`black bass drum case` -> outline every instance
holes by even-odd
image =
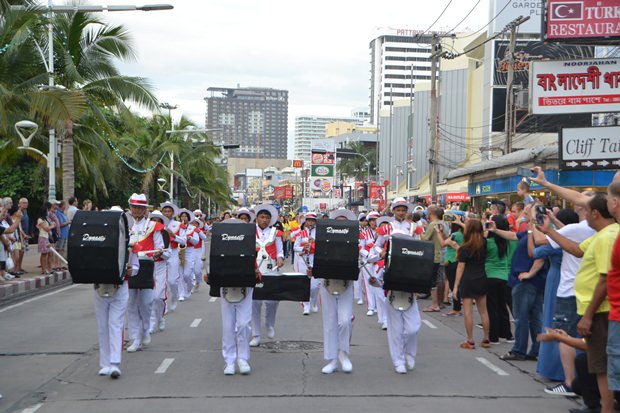
[[[432,287],[433,279],[434,245],[432,242],[416,240],[407,235],[399,234],[392,234],[388,252],[386,259],[386,269],[384,277],[384,289],[398,291],[422,293],[428,293]]]
[[[345,220],[335,220],[330,219],[317,221],[314,260],[312,273],[315,278],[333,279],[342,280],[357,280],[359,275],[358,259],[359,255],[359,225],[357,221]]]
[[[123,283],[128,256],[129,229],[127,219],[124,213],[120,211],[77,211],[71,225],[68,240],[68,265],[71,276],[74,283],[119,284]]]
[[[253,287],[256,283],[256,225],[244,223],[223,223],[214,223],[212,231],[210,258],[209,283],[212,289],[216,287]]]

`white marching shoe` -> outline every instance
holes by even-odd
[[[140,341],[136,340],[134,340],[132,344],[127,348],[127,352],[131,353],[139,351],[141,349],[141,345]]]
[[[235,373],[235,368],[234,364],[228,364],[224,369],[224,374],[227,375],[234,375]]]
[[[341,365],[342,371],[346,373],[348,373],[352,372],[353,367],[351,362],[349,358],[348,357],[347,353],[341,350],[338,354],[338,359]]]
[[[314,313],[318,313],[319,310],[318,305],[315,305],[311,307],[311,311]]]
[[[260,344],[260,338],[258,337],[253,337],[250,342],[249,345],[251,347],[258,347]]]
[[[116,379],[120,377],[121,376],[121,372],[120,368],[116,366],[112,366],[111,368],[110,366],[110,376],[111,378]]]
[[[338,365],[336,360],[331,360],[329,363],[322,368],[322,373],[325,374],[330,374],[334,373],[337,369]]]
[[[414,370],[415,366],[415,357],[412,356],[408,354],[405,355],[406,361],[406,365],[408,370]]]
[[[399,365],[395,367],[395,371],[399,374],[406,374],[407,372],[407,368],[403,365]]]
[[[151,344],[151,335],[149,334],[147,334],[143,336],[142,341],[142,345],[145,347]]]
[[[376,313],[372,310],[368,310],[366,314],[368,316],[372,316]]]
[[[382,323],[382,327],[381,325],[382,330],[387,330],[388,328],[387,322]]]
[[[159,331],[164,331],[166,327],[165,318],[164,320],[163,318],[159,321],[158,326]]]
[[[275,331],[274,327],[268,327],[267,330],[267,336],[269,339],[273,339],[275,336]]]
[[[250,374],[251,370],[251,368],[249,364],[246,360],[239,359],[238,362],[239,371],[242,375],[246,375]]]
[[[99,376],[109,376],[111,373],[111,368],[109,367],[103,367],[105,368],[101,368],[98,373]]]
[[[357,304],[359,305],[363,305],[364,301],[363,303],[363,298],[362,300],[361,298],[357,300]]]

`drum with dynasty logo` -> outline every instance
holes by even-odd
[[[427,293],[431,290],[433,279],[434,245],[432,242],[416,240],[407,235],[401,234],[392,234],[386,258],[386,269],[384,277],[384,289],[388,290],[408,292]]]
[[[209,282],[212,288],[227,287],[253,287],[256,283],[256,225],[247,223],[231,223],[223,222],[213,224],[211,243]]]
[[[317,221],[314,259],[312,272],[314,277],[318,278],[340,280],[357,280],[359,275],[358,259],[359,253],[359,225],[357,221],[328,219]]]
[[[69,271],[74,283],[112,284],[117,285],[123,284],[129,255],[128,247],[129,239],[129,229],[126,215],[121,211],[77,211],[71,225],[67,244],[68,250]]]

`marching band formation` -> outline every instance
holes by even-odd
[[[150,211],[146,195],[133,193],[128,202],[130,210],[124,214],[128,228],[128,256],[119,281],[113,284],[95,282],[95,303],[100,353],[100,375],[118,378],[121,374],[120,366],[123,347],[123,335],[126,318],[129,335],[128,353],[135,352],[151,344],[151,335],[166,328],[165,316],[200,288],[202,281],[210,284],[210,295],[220,297],[222,326],[222,354],[225,364],[224,375],[250,374],[250,347],[260,346],[264,332],[270,340],[276,335],[276,316],[280,300],[300,301],[302,314],[322,313],[325,366],[321,373],[330,374],[338,370],[349,374],[354,369],[349,355],[354,316],[353,303],[363,304],[362,295],[369,306],[367,316],[376,314],[380,325],[387,333],[389,351],[395,372],[403,374],[415,367],[418,331],[422,325],[415,293],[429,292],[432,286],[431,273],[433,254],[431,247],[429,258],[420,246],[418,227],[404,218],[414,208],[401,197],[391,203],[391,218],[372,211],[362,218],[345,209],[333,210],[325,221],[312,212],[306,213],[300,227],[289,235],[293,246],[293,274],[280,272],[284,264],[283,232],[277,229],[278,211],[270,204],[258,205],[251,209],[239,208],[235,216],[209,227],[203,220],[201,211],[188,211],[170,202],[160,203],[160,210]],[[213,230],[211,254],[223,259],[211,260],[209,270],[205,267],[207,234]],[[286,298],[270,291],[286,289],[293,283],[300,285],[301,294],[294,293]],[[242,270],[244,282],[225,275]],[[420,259],[430,262],[430,266],[410,265]],[[86,240],[106,239],[89,234]],[[241,243],[252,251],[239,250]],[[120,207],[113,207],[111,211],[124,212]],[[216,231],[218,225],[225,230]]]

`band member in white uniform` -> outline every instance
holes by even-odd
[[[386,306],[388,333],[388,341],[391,359],[397,373],[404,374],[415,368],[415,360],[417,352],[417,333],[421,326],[421,320],[417,302],[414,293],[395,291],[388,291],[388,300],[393,302]],[[399,233],[411,236],[411,230],[410,225],[405,219],[407,212],[413,209],[412,205],[406,202],[404,198],[399,197],[394,199],[391,205],[391,209],[394,214],[394,219],[389,226],[382,226],[378,231],[379,235],[374,249],[380,259],[385,259],[387,243],[391,234]],[[383,285],[383,271],[379,271],[377,277],[379,285]]]
[[[349,358],[353,311],[353,281],[323,279],[321,283],[320,292],[322,307],[324,346],[324,359],[330,362],[322,368],[322,373],[330,374],[338,370],[338,361],[343,372],[348,373],[352,372],[353,367]],[[347,219],[355,221],[356,217],[351,211],[343,209],[333,211],[330,215],[330,219]]]
[[[168,245],[159,258],[154,258],[155,287],[153,293],[153,302],[150,323],[149,333],[152,334],[158,331],[163,331],[165,328],[165,321],[164,317],[166,309],[167,299],[167,261],[170,256],[170,250]],[[169,226],[169,220],[160,211],[156,210],[150,213],[150,221],[159,222],[164,226],[164,230]]]
[[[195,227],[195,232],[198,238],[198,242],[193,246],[194,252],[194,267],[192,279],[193,279],[193,287],[192,292],[197,292],[202,281],[203,277],[203,266],[206,259],[205,254],[204,246],[207,236],[203,229],[205,224],[196,216],[195,219],[191,224]]]
[[[363,296],[366,290],[364,286],[364,277],[360,270],[360,275],[356,281],[354,281],[354,299],[358,305],[362,305],[364,303]],[[358,216],[359,227],[360,237],[361,242],[361,234],[365,232],[368,228],[368,221],[367,214],[361,212]]]
[[[181,280],[179,257],[179,248],[185,248],[186,244],[185,232],[180,222],[175,220],[175,217],[178,216],[179,208],[173,203],[169,202],[165,202],[160,205],[162,213],[170,221],[166,228],[170,237],[169,256],[167,260],[168,282],[170,293],[170,308],[166,308],[166,312],[171,311],[175,311],[179,300],[179,287]],[[158,329],[162,330],[165,326],[165,322],[162,318],[163,325],[161,322]]]
[[[254,210],[257,230],[256,235],[257,261],[258,269],[260,273],[271,273],[275,272],[284,265],[284,260],[283,245],[282,241],[283,233],[273,226],[276,222],[278,218],[278,212],[272,205],[267,204],[255,206]],[[261,340],[261,316],[263,303],[265,306],[265,325],[267,332],[267,338],[272,339],[275,335],[275,324],[277,309],[279,305],[279,301],[266,300],[253,300],[252,315],[252,339],[250,343],[251,348],[259,345]]]
[[[164,229],[164,225],[148,219],[146,195],[142,194],[133,194],[129,200],[130,210],[134,222],[130,230],[130,244],[133,248],[133,252],[139,254],[140,251],[158,251],[154,253],[147,253],[144,258],[154,260],[162,257],[164,246],[163,238],[161,233]],[[153,300],[153,288],[144,288],[142,289],[129,289],[128,312],[128,324],[129,336],[132,343],[127,349],[128,353],[140,350],[142,346],[147,346],[151,343],[150,328],[150,322]]]
[[[184,301],[191,296],[192,291],[194,284],[193,275],[194,277],[194,265],[195,255],[196,255],[194,246],[198,243],[199,239],[198,235],[195,231],[197,227],[191,223],[196,220],[192,212],[184,208],[179,210],[179,217],[181,221],[185,226],[186,249],[179,254],[184,254],[184,256],[180,263],[181,282],[179,290],[179,301],[183,302]]]
[[[251,368],[249,364],[250,358],[250,349],[249,342],[251,334],[250,326],[252,314],[252,302],[253,288],[249,287],[232,287],[228,288],[222,287],[220,289],[221,298],[220,300],[221,306],[222,328],[222,354],[225,362],[224,375],[235,375],[235,361],[241,374],[246,375],[251,372]],[[237,219],[228,219],[223,222],[236,222],[241,223],[245,221],[245,217],[241,220]],[[208,272],[204,277],[204,281],[209,283]],[[247,210],[247,217],[250,218],[250,214]]]
[[[366,291],[367,302],[369,303],[369,309],[371,303],[375,305],[378,321],[383,330],[387,330],[386,306],[387,304],[383,288],[375,284],[369,282],[371,278],[376,278],[376,270],[375,265],[366,262],[369,253],[374,246],[377,235],[377,221],[380,217],[379,213],[373,211],[367,215],[368,228],[360,234],[360,255],[361,257],[360,278],[363,278]],[[372,315],[369,310],[368,315]]]
[[[295,257],[294,270],[300,273],[308,273],[308,269],[313,268],[316,231],[316,223],[317,215],[313,212],[309,212],[305,214],[305,221],[304,228],[297,234],[293,248],[294,252],[297,256]],[[318,298],[319,294],[320,280],[313,277],[311,278],[310,301],[302,303],[302,315],[309,315],[311,311],[315,313],[318,312]]]
[[[120,367],[122,355],[124,325],[128,301],[128,278],[137,274],[139,270],[139,263],[137,255],[130,252],[124,282],[118,286],[99,284],[95,284],[94,298],[96,318],[98,327],[99,357],[100,369],[98,375],[103,376],[109,376],[116,379],[121,375]],[[120,207],[116,206],[110,210],[123,211]]]

